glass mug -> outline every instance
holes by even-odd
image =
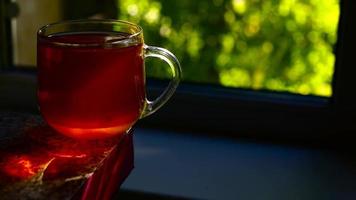
[[[38,30],[37,37],[38,92],[39,110],[48,124],[57,131],[71,137],[83,139],[92,139],[109,137],[124,133],[131,128],[136,121],[151,114],[161,107],[171,97],[179,83],[181,76],[181,67],[176,57],[166,49],[144,45],[143,28],[129,22],[114,20],[76,20],[56,23],[44,26]],[[144,59],[148,57],[155,57],[167,62],[172,72],[172,78],[168,86],[156,100],[150,101],[146,99],[145,84],[145,72]]]

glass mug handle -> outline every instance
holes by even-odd
[[[175,91],[180,81],[182,73],[181,67],[179,62],[177,58],[169,51],[163,48],[145,45],[144,46],[144,58],[153,57],[158,58],[166,62],[169,66],[172,72],[172,78],[168,85],[160,96],[153,101],[151,101],[146,98],[145,101],[146,101],[144,109],[140,117],[141,118],[143,118],[150,115],[156,111],[161,107],[168,101]]]

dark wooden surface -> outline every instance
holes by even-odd
[[[127,134],[114,138],[100,140],[84,141],[76,140],[69,138],[57,133],[45,124],[39,116],[12,112],[0,112],[0,199],[110,199],[119,186],[128,175],[133,167],[133,156],[132,133]]]

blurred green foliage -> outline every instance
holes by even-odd
[[[208,1],[176,0],[118,0],[118,18],[135,22],[143,26],[146,43],[167,48],[173,52],[181,61],[185,81],[219,84],[230,87],[239,87],[257,89],[266,89],[291,92],[295,93],[331,96],[331,84],[334,62],[333,46],[337,38],[336,33],[339,16],[339,0],[212,0]],[[165,67],[157,62],[154,66],[147,66],[150,76],[162,78],[167,77],[167,71]]]

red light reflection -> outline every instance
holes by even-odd
[[[8,164],[4,166],[4,171],[9,175],[14,177],[23,178],[28,178],[36,174],[36,173],[39,168],[39,167],[33,164],[27,157],[23,156],[24,157],[14,158],[10,158],[12,159],[8,160]]]
[[[0,151],[0,176],[4,177],[8,180],[30,179],[42,172],[44,180],[65,179],[92,173],[98,165],[97,164],[108,155],[113,147],[116,145],[120,138],[118,137],[92,141],[86,140],[75,140],[57,133],[47,126],[39,126],[29,130],[20,138],[18,138],[8,145],[9,147],[5,149],[7,151]]]
[[[63,158],[84,158],[88,156],[85,154],[81,154],[77,155],[73,154],[68,154],[58,153],[54,153],[52,154],[56,157]]]

